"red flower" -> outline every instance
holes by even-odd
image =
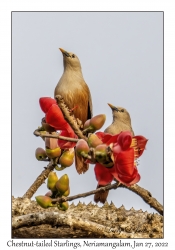
[[[142,136],[138,136],[132,137],[131,132],[129,131],[125,131],[113,136],[102,132],[98,132],[96,133],[99,138],[105,143],[108,145],[112,143],[113,145],[112,149],[114,158],[114,166],[110,168],[106,168],[100,164],[98,162],[96,165],[94,169],[96,177],[97,180],[99,185],[105,185],[110,183],[113,179],[114,178],[118,180],[120,182],[128,186],[129,186],[136,183],[140,180],[140,176],[137,169],[135,161],[136,158],[140,157],[144,150],[147,142],[146,138]]]
[[[40,106],[42,110],[46,115],[45,114],[46,123],[58,130],[62,131],[60,135],[67,137],[73,138],[77,138],[77,137],[72,129],[65,119],[58,105],[57,105],[55,100],[49,97],[43,97],[39,99]],[[62,140],[58,140],[59,147],[64,149],[66,148],[69,148],[74,147],[76,143]]]

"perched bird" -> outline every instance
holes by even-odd
[[[122,131],[131,131],[131,132],[134,137],[134,132],[132,128],[130,115],[126,109],[121,107],[116,107],[108,103],[108,104],[112,110],[113,120],[112,124],[105,129],[104,132],[113,135],[120,133]],[[106,200],[108,195],[109,191],[101,191],[103,192],[99,192],[94,195],[94,200],[96,203],[100,201],[101,203],[105,203]],[[99,188],[103,186],[99,185],[96,187]]]
[[[112,124],[103,131],[106,133],[108,133],[113,135],[116,134],[120,133],[122,131],[131,131],[133,136],[134,136],[134,134],[131,123],[131,119],[129,114],[127,110],[124,108],[120,107],[116,107],[110,104],[108,104],[112,110],[113,120]]]
[[[56,87],[54,92],[54,96],[58,95],[62,96],[66,104],[70,110],[77,106],[73,111],[74,116],[82,121],[83,125],[87,119],[93,118],[92,117],[92,101],[90,91],[83,77],[81,66],[79,59],[74,53],[68,52],[61,48],[60,49],[61,53],[62,51],[63,59],[64,71]],[[84,163],[83,158],[76,155],[75,158],[75,163],[78,174],[79,173],[85,172],[88,168],[88,164]]]

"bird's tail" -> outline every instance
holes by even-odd
[[[107,191],[101,191],[95,194],[94,196],[94,200],[96,203],[101,202],[101,203],[105,203],[106,200],[109,192],[109,190],[105,190]],[[101,187],[105,187],[106,186],[98,185],[97,184],[97,189]]]
[[[76,151],[75,154],[75,165],[76,169],[79,174],[85,173],[89,168],[89,164],[85,163],[83,157],[77,155]]]

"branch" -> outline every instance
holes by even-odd
[[[139,195],[141,198],[158,212],[162,215],[163,215],[163,207],[156,199],[152,197],[151,193],[145,189],[141,187],[136,184],[129,187],[117,182],[117,183],[105,186],[92,191],[80,194],[74,196],[57,198],[56,199],[52,199],[52,203],[54,204],[57,203],[61,203],[67,201],[71,201],[75,199],[82,198],[95,194],[99,192],[105,191],[113,189],[117,189],[118,187],[122,187],[126,188]]]
[[[78,142],[79,139],[66,137],[58,135],[59,134],[53,134],[47,133],[43,134],[43,133],[38,131],[38,129],[37,129],[32,133],[36,136],[45,137],[51,138],[55,138],[67,141],[74,142]]]
[[[120,231],[115,229],[115,231],[111,233],[112,229],[113,228],[106,226],[104,226],[95,222],[90,221],[86,219],[83,219],[79,217],[74,215],[62,214],[58,212],[47,212],[43,213],[36,213],[25,215],[20,216],[12,218],[12,229],[15,229],[26,226],[28,227],[30,226],[34,226],[42,224],[63,225],[69,226],[73,228],[84,230],[88,232],[90,231],[91,232],[99,236],[104,237],[104,236],[110,238],[115,237],[119,237]]]
[[[52,161],[46,166],[48,167],[44,170],[42,172],[37,178],[34,182],[26,192],[23,196],[23,198],[28,198],[30,199],[41,185],[42,185],[45,180],[47,179],[50,172],[53,171],[53,170],[55,166],[55,165]]]
[[[57,103],[61,110],[66,120],[72,128],[77,136],[79,137],[77,138],[83,139],[87,141],[87,137],[83,135],[82,131],[80,130],[76,120],[73,114],[70,115],[70,112],[62,97],[60,95],[56,95],[58,96],[55,96],[55,98],[57,102]]]
[[[122,184],[121,183],[119,187],[127,188],[128,189],[137,194],[148,204],[158,212],[162,215],[163,215],[163,207],[153,196],[152,198],[152,194],[147,190],[143,188],[136,184],[129,187],[130,186],[126,186]]]

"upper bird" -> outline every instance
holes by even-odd
[[[130,115],[126,109],[122,107],[114,106],[113,105],[108,103],[108,104],[112,110],[113,121],[111,125],[107,127],[104,131],[106,133],[108,133],[112,135],[118,134],[122,131],[129,131],[133,134],[131,135],[134,136],[134,132],[132,128]],[[94,195],[94,201],[97,202],[105,203],[106,200],[109,192],[108,190],[106,191],[99,192]],[[103,186],[98,185],[97,188],[101,187]]]
[[[83,124],[84,124],[86,120],[90,119],[92,116],[92,101],[90,91],[83,77],[81,66],[79,59],[74,53],[68,52],[61,48],[60,49],[61,53],[62,51],[63,58],[64,72],[57,85],[54,92],[54,96],[59,95],[61,95],[69,109],[70,109],[74,108],[77,104],[78,107],[73,111],[75,117],[81,120]]]
[[[60,48],[61,53],[62,51],[63,59],[64,71],[55,89],[54,93],[54,97],[57,95],[61,95],[63,98],[66,104],[70,110],[77,106],[73,111],[74,116],[82,121],[83,125],[84,124],[86,120],[87,120],[93,117],[92,110],[92,101],[90,91],[88,86],[85,81],[83,77],[81,66],[79,59],[74,53],[65,51],[64,49]],[[88,168],[88,164],[84,163],[82,158],[76,155],[75,160],[76,168],[79,173],[85,172]]]

